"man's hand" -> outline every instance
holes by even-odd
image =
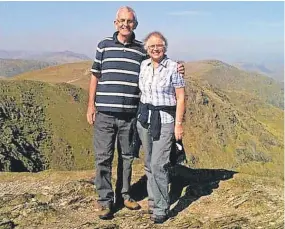
[[[177,69],[178,73],[180,73],[183,77],[184,79],[185,73],[185,68],[183,64],[184,63],[178,62],[177,63]]]
[[[94,105],[89,105],[87,109],[87,120],[90,125],[93,125],[95,121],[96,110]]]

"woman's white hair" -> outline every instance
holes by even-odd
[[[168,46],[168,42],[164,35],[160,32],[158,31],[154,31],[150,33],[144,38],[144,40],[143,41],[145,50],[147,50],[148,46],[148,44],[147,44],[149,39],[153,36],[160,38],[163,42],[165,47],[165,53],[167,50]]]

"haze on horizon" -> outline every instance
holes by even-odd
[[[268,61],[279,61],[283,63],[284,57],[284,2],[0,2],[0,49],[7,50],[52,51],[61,51],[68,50],[85,54],[93,59],[97,44],[102,38],[113,35],[114,29],[113,23],[117,9],[121,6],[128,5],[136,11],[139,23],[137,30],[135,31],[137,39],[142,40],[148,32],[159,30],[167,37],[169,44],[168,55],[173,58],[185,60],[202,59],[217,59],[229,61],[253,61],[257,62]]]

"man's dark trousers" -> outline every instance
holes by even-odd
[[[132,163],[134,159],[133,153],[130,152],[131,138],[130,134],[132,121],[135,117],[135,114],[122,113],[116,112],[97,112],[94,126],[95,130],[94,138],[95,158],[96,171],[95,184],[99,197],[98,201],[101,206],[112,207],[114,200],[114,194],[111,181],[112,173],[112,164],[114,153],[116,138],[121,148],[119,157],[122,159],[122,187],[121,192],[123,199],[129,199],[130,183],[132,172]]]

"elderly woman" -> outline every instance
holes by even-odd
[[[167,166],[169,162],[171,148],[174,138],[178,140],[182,139],[183,132],[182,123],[185,107],[184,101],[185,93],[185,82],[182,76],[177,71],[177,63],[166,56],[167,46],[167,39],[159,32],[152,32],[144,39],[145,48],[150,58],[142,62],[139,78],[139,87],[141,91],[140,103],[138,111],[137,121],[137,128],[143,147],[145,154],[145,166],[146,174],[148,179],[147,184],[149,212],[152,213],[151,219],[156,223],[162,223],[167,220],[167,216],[170,205],[168,190],[169,179]]]

